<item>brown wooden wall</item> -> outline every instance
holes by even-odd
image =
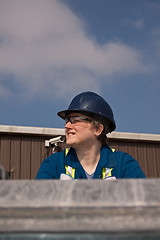
[[[51,138],[55,136],[41,135],[25,134],[18,134],[0,133],[0,164],[4,166],[6,170],[11,173],[11,179],[34,179],[36,175],[40,165],[46,156],[45,140],[46,140]],[[109,138],[108,141],[109,145],[117,150],[123,151],[128,153],[134,157],[139,163],[146,176],[151,178],[155,178],[160,177],[160,142],[152,141],[146,141],[115,139]],[[63,148],[65,147],[63,143]]]
[[[11,178],[14,179],[34,179],[41,163],[44,158],[45,152],[44,142],[46,138],[46,137],[37,136],[19,135],[1,134],[0,139],[0,164],[4,166],[6,170],[7,171],[11,174]]]

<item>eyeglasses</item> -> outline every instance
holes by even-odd
[[[95,122],[93,120],[83,116],[69,116],[65,118],[65,123],[66,125],[69,121],[71,124],[75,124],[86,121],[91,122]]]

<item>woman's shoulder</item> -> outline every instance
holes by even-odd
[[[56,152],[52,154],[45,159],[47,161],[58,161],[62,159],[63,161],[65,157],[65,152],[66,150],[65,149],[59,152]]]

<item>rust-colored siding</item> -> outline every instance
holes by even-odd
[[[5,167],[6,171],[10,173],[11,179],[34,179],[43,160],[48,154],[47,150],[45,147],[45,140],[52,138],[57,135],[57,133],[54,135],[41,133],[42,134],[32,133],[33,134],[28,133],[6,132],[2,131],[4,132],[0,132],[0,164]],[[128,153],[136,159],[139,163],[146,176],[150,178],[156,178],[160,177],[160,140],[152,141],[154,140],[141,140],[116,138],[108,137],[108,144],[113,148],[117,150],[123,151]],[[64,148],[66,144],[61,144],[62,148]],[[50,154],[52,153],[51,149],[49,153]]]

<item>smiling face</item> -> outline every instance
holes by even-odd
[[[77,148],[84,148],[89,147],[90,144],[95,144],[97,141],[97,136],[99,136],[103,130],[103,125],[101,124],[100,123],[99,128],[95,127],[94,120],[82,114],[78,113],[71,113],[66,119],[65,129],[66,137],[66,142],[70,147]]]

